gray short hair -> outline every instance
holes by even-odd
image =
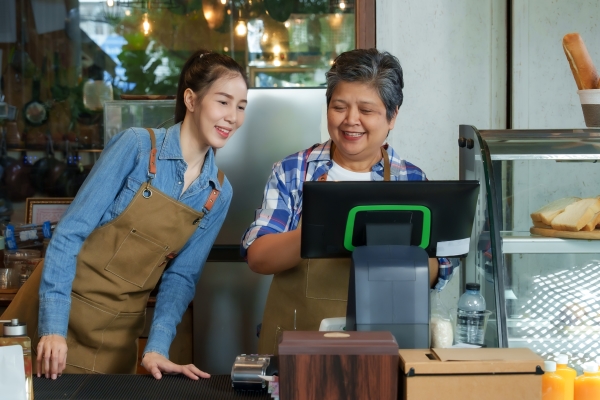
[[[394,117],[403,100],[403,72],[399,60],[388,52],[381,52],[374,48],[369,49],[358,49],[345,52],[339,55],[335,60],[331,68],[326,74],[327,87],[326,96],[328,107],[335,88],[339,82],[357,82],[369,85],[376,89],[386,108],[386,116],[389,122]]]

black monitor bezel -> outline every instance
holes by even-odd
[[[350,210],[360,206],[420,206],[429,210],[431,214],[430,241],[423,247],[430,257],[436,257],[437,243],[471,238],[472,229],[479,192],[479,181],[359,181],[323,182],[317,181],[305,182],[303,186],[303,202],[301,244],[301,258],[335,258],[350,257],[351,253],[344,245],[347,236],[346,227]],[[327,236],[329,244],[322,242]],[[457,254],[456,258],[466,254]]]

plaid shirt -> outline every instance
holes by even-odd
[[[255,219],[242,237],[241,250],[242,257],[246,257],[248,247],[258,238],[266,234],[279,233],[295,230],[298,226],[302,213],[302,185],[304,181],[315,181],[321,176],[329,171],[333,165],[330,154],[331,140],[311,148],[293,154],[274,164],[273,169],[265,188],[263,202],[260,208],[256,210]],[[416,166],[400,158],[390,145],[386,149],[390,158],[391,181],[423,181],[427,180],[423,171]],[[452,276],[454,268],[451,262],[445,258],[440,258],[440,267],[439,282],[435,288],[441,290]],[[384,168],[383,159],[371,168],[371,180],[376,181],[382,181]]]

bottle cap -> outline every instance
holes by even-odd
[[[544,371],[547,372],[555,372],[556,370],[556,362],[552,361],[544,361]]]
[[[4,323],[3,328],[3,335],[6,337],[27,336],[27,327],[26,323],[20,323],[18,319],[13,319],[8,323]]]
[[[564,354],[557,354],[555,357],[556,363],[562,365],[568,364],[568,355]]]
[[[476,283],[467,283],[466,285],[466,289],[469,290],[480,290],[480,284]]]
[[[588,362],[583,365],[582,364],[583,370],[584,372],[597,373],[599,369],[599,367],[597,363],[593,362]]]

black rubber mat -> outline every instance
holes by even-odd
[[[50,400],[67,399],[71,399],[73,395],[85,380],[88,375],[78,374],[71,375],[64,375],[55,380],[33,377],[34,395],[34,399],[46,399]]]
[[[190,399],[203,400],[258,399],[272,399],[268,392],[236,392],[231,385],[231,379],[229,375],[214,375],[209,379],[202,379],[195,381],[181,375],[173,376],[166,375],[159,381],[148,375],[74,375],[64,375],[54,381],[43,378],[34,378],[34,395],[36,400],[78,399],[83,400],[122,400],[144,400],[148,399],[167,400],[171,399],[178,400]]]

